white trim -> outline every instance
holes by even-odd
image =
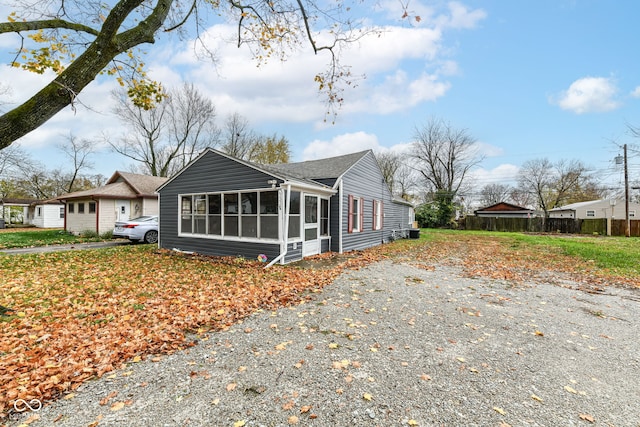
[[[340,180],[335,182],[340,184],[338,188],[339,200],[338,213],[339,217],[338,219],[339,223],[338,238],[339,239],[338,244],[338,253],[343,254],[343,196],[344,198],[342,181]]]

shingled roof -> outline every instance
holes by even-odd
[[[291,163],[261,165],[264,169],[272,170],[300,178],[315,180],[322,179],[335,179],[341,176],[371,150],[359,152],[330,158]]]
[[[167,178],[136,174],[125,172],[116,171],[104,186],[99,187],[92,189],[70,193],[58,197],[58,200],[66,200],[93,197],[94,198],[111,198],[130,199],[144,197],[156,197],[155,190],[167,180]]]

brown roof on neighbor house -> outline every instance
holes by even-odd
[[[477,213],[478,211],[485,212],[493,212],[498,211],[502,212],[507,211],[515,211],[513,212],[522,211],[533,211],[530,209],[523,207],[504,202],[500,202],[493,205],[476,210]]]
[[[144,197],[156,197],[155,190],[168,179],[164,177],[157,177],[116,171],[113,176],[109,179],[105,185],[97,188],[66,194],[58,197],[58,200],[64,200],[84,198],[107,198],[130,199]]]
[[[14,198],[13,198],[0,198],[0,204],[11,205],[28,205],[34,202],[39,200],[37,199]]]
[[[154,197],[155,195],[156,189],[166,182],[168,178],[164,177],[150,176],[118,171],[116,171],[112,177],[107,181],[107,185],[121,181],[125,182],[141,196],[145,196]]]

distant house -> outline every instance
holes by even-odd
[[[549,210],[549,218],[556,218],[589,219],[598,218],[604,218],[625,219],[626,217],[624,200],[617,200],[603,199],[599,200],[580,202],[571,204]],[[636,203],[629,203],[629,219],[637,219],[640,214],[640,204]]]
[[[536,212],[534,210],[504,202],[500,202],[474,211],[474,214],[479,217],[491,217],[496,218],[500,217],[521,218],[530,218],[536,216]]]
[[[143,215],[156,215],[158,211],[158,199],[155,190],[161,185],[166,182],[167,178],[150,176],[116,171],[104,186],[93,189],[66,194],[56,199],[66,204],[66,212],[64,226],[65,230],[74,233],[89,231],[96,232],[100,234],[113,230],[116,221],[123,221]]]
[[[31,205],[39,200],[35,199],[13,198],[0,198],[0,218],[5,226],[12,224],[22,224],[27,225],[32,223],[33,213],[30,209]]]
[[[160,218],[159,247],[220,256],[240,256],[251,259],[261,258],[270,262],[288,263],[309,256],[330,251],[343,252],[371,247],[407,234],[414,220],[413,208],[410,203],[393,197],[371,150],[326,159],[279,165],[261,165],[241,160],[213,149],[208,149],[181,171],[159,188]]]
[[[56,199],[51,199],[49,200],[44,200],[31,203],[29,209],[32,224],[39,228],[64,228],[65,209],[65,205]]]

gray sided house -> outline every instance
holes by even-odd
[[[289,263],[310,256],[330,251],[341,253],[376,246],[408,232],[414,220],[413,208],[408,202],[393,198],[371,150],[327,159],[279,165],[261,165],[241,160],[209,148],[175,176],[158,189],[160,218],[159,247],[216,256],[240,256],[250,259],[260,258],[270,263]]]

